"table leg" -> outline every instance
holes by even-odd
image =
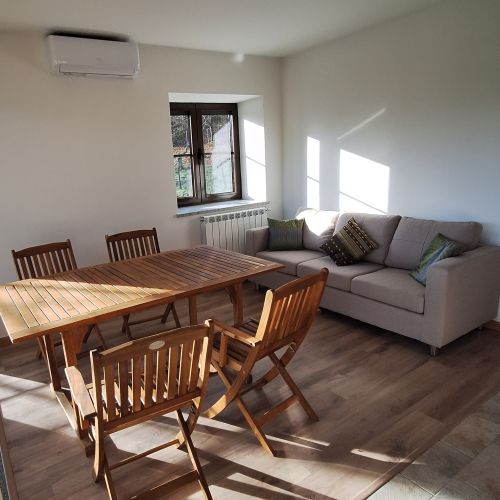
[[[241,282],[231,285],[231,291],[230,296],[232,297],[233,311],[233,317],[234,325],[237,326],[241,325],[243,322],[243,287]]]
[[[77,327],[73,330],[61,332],[61,335],[64,353],[66,365],[66,367],[75,366],[77,365],[77,355],[80,351],[83,344],[84,337],[85,337],[88,330],[88,325],[83,325],[85,326]]]
[[[189,307],[190,325],[194,325],[198,324],[197,309],[197,299],[196,295],[194,295],[189,297]]]
[[[44,335],[40,340],[43,346],[43,350],[45,359],[47,363],[48,368],[51,382],[51,387],[53,391],[61,391],[61,381],[57,365],[55,354],[54,344],[52,335]]]
[[[61,405],[65,411],[70,422],[81,442],[87,456],[93,451],[93,444],[89,439],[87,433],[88,423],[84,421],[80,418],[79,411],[75,404],[71,400],[67,393],[61,391],[55,393]],[[84,325],[68,331],[61,332],[66,367],[77,366],[77,355],[80,351],[85,337],[88,331],[88,325]]]

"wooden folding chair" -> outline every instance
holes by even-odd
[[[12,250],[12,255],[19,280],[30,279],[39,279],[57,273],[72,271],[78,269],[76,261],[70,240],[52,243],[30,247],[18,251]],[[46,336],[42,339],[38,339],[39,348],[37,353],[37,357],[41,357],[42,353],[48,362],[47,349],[50,357],[55,345],[61,345],[60,341],[55,344],[51,336]],[[86,343],[91,333],[95,333],[99,339],[103,348],[107,348],[104,339],[97,325],[90,325],[84,339]]]
[[[127,259],[160,253],[160,248],[156,228],[145,230],[140,230],[124,232],[105,236],[110,263]],[[130,314],[123,316],[122,332],[126,334],[131,341],[133,339],[130,327],[131,326],[160,319],[162,324],[165,324],[171,312],[177,329],[181,326],[174,303],[169,303],[166,307],[164,314],[135,321],[130,321]]]
[[[185,444],[193,466],[193,470],[171,481],[163,483],[133,498],[156,498],[196,478],[206,498],[211,499],[210,492],[190,436],[200,412],[207,386],[213,338],[213,324],[208,320],[204,325],[197,325],[169,331],[132,341],[102,352],[93,351],[91,355],[92,383],[87,387],[79,370],[75,367],[65,368],[74,404],[76,417],[80,431],[87,427],[91,438],[95,442],[93,476],[96,482],[104,478],[109,497],[113,499],[117,498],[110,471],[169,446]],[[175,439],[112,464],[108,462],[105,447],[105,437],[115,432],[171,412],[176,412],[180,433]],[[182,409],[191,410],[190,429],[182,413]],[[152,491],[155,495],[150,497]]]
[[[245,419],[264,449],[274,455],[276,454],[262,429],[263,425],[277,416],[295,402],[299,402],[311,420],[317,421],[318,417],[301,392],[285,368],[296,353],[310,328],[317,312],[328,274],[328,269],[322,269],[319,273],[300,278],[277,289],[267,291],[260,321],[253,320],[235,327],[214,320],[215,333],[212,357],[212,364],[227,389],[226,393],[211,407],[205,412],[205,416],[213,418],[228,406],[234,400]],[[260,389],[279,375],[281,376],[292,392],[291,396],[259,416],[253,416],[241,397],[251,389]],[[251,373],[256,362],[266,357],[270,359],[274,366],[262,377],[252,385],[244,387],[245,382]],[[277,356],[276,351],[288,347],[281,357]],[[225,368],[231,369],[234,373],[232,377]]]

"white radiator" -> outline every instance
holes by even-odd
[[[267,207],[259,207],[246,210],[241,210],[218,214],[209,215],[201,217],[201,240],[203,244],[243,253],[245,252],[245,238],[247,229],[256,227],[267,226],[267,213],[271,210]]]

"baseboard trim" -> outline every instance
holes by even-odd
[[[0,348],[6,347],[12,344],[9,337],[0,337]]]
[[[486,327],[486,328],[500,332],[500,321],[492,320],[485,325]]]

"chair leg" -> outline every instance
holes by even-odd
[[[36,359],[42,359],[42,358],[46,359],[45,347],[41,339],[39,338],[37,338],[37,342]]]
[[[196,471],[198,475],[198,480],[201,488],[207,500],[213,500],[205,477],[195,448],[191,439],[190,433],[187,425],[182,414],[182,410],[177,410],[177,419],[183,436],[186,444],[187,450],[193,466]]]
[[[239,395],[239,392],[247,377],[243,375],[246,371],[244,365],[235,382],[231,383],[218,364],[214,362],[213,364],[217,370],[219,376],[228,390],[217,402],[203,414],[211,419],[222,411],[234,400],[248,424],[250,428],[264,449],[274,456],[277,454],[257,422],[248,409]],[[252,367],[254,360],[251,360]]]
[[[180,328],[181,326],[181,325],[175,306],[175,304],[172,304],[172,313],[174,320],[175,323],[177,328]]]
[[[195,426],[201,413],[201,409],[200,400],[202,398],[194,398],[193,401],[192,410],[188,418],[187,423],[188,428],[190,435],[194,429]],[[182,436],[177,436],[180,442],[182,443]]]
[[[83,340],[83,343],[87,343],[90,336],[93,331],[95,331],[95,333],[98,337],[100,341],[101,345],[104,349],[108,349],[107,348],[105,341],[101,332],[97,324],[94,324],[89,326],[88,330]]]
[[[129,322],[130,314],[128,314],[123,316],[122,331],[122,333],[125,333],[129,339],[129,340],[133,340],[133,337],[129,326]]]
[[[260,390],[266,385],[273,380],[279,375],[279,370],[274,366],[267,372],[258,380],[256,381],[252,387],[252,389]],[[283,366],[286,366],[291,360],[297,351],[302,341],[297,342],[294,348],[290,347],[287,350],[280,359]]]
[[[286,370],[280,359],[273,353],[269,355],[269,357],[290,389],[297,398],[302,406],[304,410],[311,420],[318,421],[319,419],[317,415],[309,404],[296,384]]]
[[[226,408],[239,394],[247,378],[251,374],[251,370],[255,362],[257,355],[257,351],[254,349],[246,360],[236,378],[231,382],[225,374],[222,369],[216,361],[212,361],[212,365],[216,370],[223,383],[227,387],[227,392],[223,395],[209,408],[204,413],[204,415],[209,418],[213,418]]]
[[[180,328],[181,326],[177,312],[174,303],[169,303],[166,308],[164,313],[160,321],[164,324],[167,320],[170,313],[171,311],[175,323],[177,328]]]
[[[103,469],[103,473],[107,492],[110,500],[117,500],[118,497],[117,497],[112,480],[111,473],[106,459],[104,459]]]
[[[277,454],[259,425],[243,401],[240,397],[236,397],[235,401],[243,416],[247,422],[250,428],[261,445],[267,452],[274,456],[278,455]]]
[[[107,349],[107,345],[106,344],[103,336],[101,331],[97,324],[93,325],[91,325],[89,334],[94,330],[96,335],[98,337],[103,348],[103,349]]]
[[[95,482],[99,482],[102,478],[105,471],[105,464],[107,467],[107,464],[104,453],[104,437],[99,427],[99,422],[91,428],[93,433],[95,444],[94,451],[93,477]]]

